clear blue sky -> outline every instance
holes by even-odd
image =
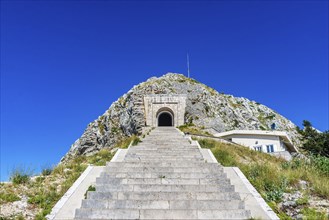
[[[152,76],[160,76],[167,72],[175,72],[186,73],[186,51],[190,53],[191,73],[192,77],[222,92],[248,98],[269,106],[298,125],[305,119],[310,120],[315,127],[323,131],[328,129],[328,1],[293,1],[147,1],[141,2],[125,1],[1,1],[1,180],[6,180],[13,166],[24,166],[39,171],[42,166],[56,164],[69,149],[70,145],[82,134],[88,124],[106,111],[113,101],[129,90],[132,86]]]

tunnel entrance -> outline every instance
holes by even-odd
[[[173,119],[172,115],[168,112],[161,112],[158,117],[158,126],[173,126]]]

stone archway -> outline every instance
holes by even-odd
[[[187,94],[150,94],[144,96],[143,103],[144,101],[145,124],[146,126],[155,127],[159,126],[159,116],[161,115],[160,119],[163,117],[171,118],[168,116],[171,116],[172,121],[171,125],[170,123],[166,123],[174,127],[180,126],[184,124],[184,117],[186,104]],[[169,115],[164,114],[166,111]],[[160,120],[160,126],[162,124]]]
[[[159,109],[157,113],[157,126],[174,126],[174,114],[172,110],[169,108],[166,107]]]

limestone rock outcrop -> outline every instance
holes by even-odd
[[[121,140],[131,135],[141,133],[142,129],[145,123],[143,100],[144,95],[151,94],[187,94],[185,119],[185,123],[190,124],[192,123],[210,133],[226,131],[236,129],[242,129],[253,130],[257,129],[266,130],[270,130],[273,123],[275,124],[277,130],[286,132],[295,144],[298,143],[298,134],[296,131],[296,125],[273,110],[259,103],[240,97],[219,93],[215,90],[191,78],[188,78],[181,74],[168,73],[160,77],[153,77],[135,86],[111,105],[109,109],[97,119],[89,124],[82,135],[71,147],[69,151],[62,160],[69,158],[76,155],[87,155],[96,152],[105,147],[112,147]]]

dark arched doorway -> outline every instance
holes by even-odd
[[[159,114],[158,119],[158,126],[173,126],[173,119],[172,115],[168,112],[163,112]]]

